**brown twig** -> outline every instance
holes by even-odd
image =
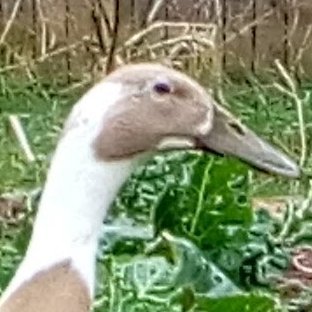
[[[114,64],[114,55],[116,48],[118,36],[119,26],[119,14],[120,4],[120,0],[115,0],[114,3],[114,16],[113,29],[111,42],[110,47],[108,53],[106,64],[106,68],[105,72],[108,74],[113,68]]]
[[[245,25],[239,29],[235,32],[228,36],[224,42],[225,45],[227,45],[234,41],[236,38],[244,34],[250,30],[253,27],[260,24],[264,21],[274,13],[274,10],[272,9],[268,10],[264,13],[264,14],[260,16],[255,20]]]
[[[210,31],[213,37],[216,32],[216,28],[215,24],[194,23],[180,22],[158,21],[153,23],[144,29],[139,31],[124,42],[123,46],[126,47],[134,46],[139,42],[143,39],[142,38],[147,36],[152,32],[160,29],[161,28],[165,28],[180,29],[186,33],[190,30],[197,30],[195,31],[201,30]]]
[[[163,5],[165,1],[163,0],[155,0],[155,1],[150,11],[147,16],[147,18],[146,20],[148,25],[152,23],[154,21],[157,14]]]
[[[8,34],[15,19],[20,6],[22,1],[20,0],[16,0],[16,1],[13,8],[11,15],[7,23],[6,24],[4,29],[0,37],[0,46],[2,45],[6,38],[7,34]]]
[[[297,111],[297,115],[299,126],[299,131],[301,146],[300,166],[303,166],[306,160],[307,154],[307,139],[306,137],[305,126],[303,108],[303,101],[300,97],[298,93],[297,87],[295,82],[282,64],[278,59],[274,63],[278,71],[285,82],[288,88],[288,89],[277,83],[273,84],[275,88],[279,90],[282,93],[286,95],[293,100],[296,106]]]
[[[37,58],[29,61],[26,61],[26,59],[22,62],[18,64],[9,65],[2,68],[0,68],[0,73],[4,73],[13,70],[19,69],[28,66],[29,63],[35,64],[39,64],[42,63],[48,59],[68,52],[68,51],[73,50],[83,45],[91,39],[90,36],[84,36],[82,39],[67,46],[63,46]]]

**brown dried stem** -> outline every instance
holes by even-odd
[[[281,64],[280,60],[275,60],[275,65],[278,71],[286,84],[287,88],[278,83],[273,83],[274,87],[282,93],[286,95],[293,100],[296,106],[297,111],[297,115],[299,126],[299,131],[301,146],[300,166],[304,166],[307,156],[307,141],[306,137],[304,117],[303,108],[303,100],[300,98],[296,83],[287,71],[285,67]]]
[[[120,0],[115,0],[114,3],[114,17],[113,26],[112,37],[110,47],[108,53],[106,64],[106,68],[105,72],[108,73],[111,71],[114,65],[113,63],[114,59],[114,55],[116,48],[118,36],[119,26],[119,14],[120,4]]]
[[[16,1],[12,10],[11,16],[10,17],[6,24],[4,29],[0,37],[0,46],[3,44],[6,38],[6,37],[10,30],[17,15],[17,13],[21,4],[22,1],[20,0],[16,0]]]

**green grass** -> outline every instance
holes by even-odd
[[[181,311],[181,307],[186,311],[209,311],[220,311],[231,305],[233,311],[248,311],[249,306],[257,306],[258,311],[279,311],[279,294],[272,283],[271,276],[281,275],[287,267],[291,249],[303,243],[310,243],[310,210],[308,209],[299,217],[290,209],[285,216],[284,222],[279,223],[264,212],[255,214],[250,207],[250,196],[255,195],[270,195],[307,194],[309,185],[307,176],[296,182],[251,171],[239,162],[231,159],[221,159],[194,153],[169,153],[152,158],[145,167],[140,167],[124,187],[113,208],[108,222],[120,225],[120,232],[103,235],[102,251],[99,255],[99,281],[96,304],[97,311]],[[28,192],[43,185],[48,164],[64,119],[73,104],[83,90],[71,94],[61,95],[49,86],[8,82],[2,76],[0,98],[0,193],[23,191]],[[231,84],[224,85],[224,95],[232,110],[246,123],[269,140],[284,149],[298,161],[300,155],[299,132],[296,109],[291,100],[265,84]],[[28,242],[36,205],[35,200],[30,200],[26,214],[19,222],[18,226],[2,223],[0,229],[0,291],[4,288],[22,257]],[[33,163],[27,163],[9,126],[8,117],[12,113],[19,115],[38,160]],[[312,172],[312,99],[303,102],[308,151],[304,169],[308,174]],[[312,295],[308,292],[299,295],[303,298],[294,308],[303,307]],[[312,90],[311,83],[298,90],[302,98]],[[289,297],[281,301],[284,306],[293,304]],[[127,227],[129,235],[122,235]],[[129,223],[133,224],[140,230],[135,230]]]

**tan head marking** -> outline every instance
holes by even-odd
[[[177,71],[158,64],[143,63],[125,66],[110,74],[96,87],[89,94],[88,100],[84,102],[83,112],[88,111],[91,117],[89,119],[92,124],[96,119],[99,124],[92,146],[99,161],[108,161],[128,158],[142,153],[154,151],[158,149],[176,149],[197,148],[235,156],[261,169],[292,177],[297,177],[301,174],[298,166],[283,153],[266,142],[245,126],[229,112],[216,103],[206,90],[191,78]],[[111,104],[105,106],[105,100]],[[96,102],[96,106],[92,107],[92,102]],[[115,94],[113,90],[115,85]]]
[[[201,86],[183,74],[160,65],[150,64],[142,64],[140,65],[132,65],[121,68],[106,78],[106,82],[117,82],[123,84],[123,95],[111,108],[104,118],[102,130],[94,144],[97,156],[102,159],[117,159],[148,151],[156,150],[159,144],[167,138],[177,138],[181,142],[185,139],[186,144],[175,145],[171,148],[188,148],[204,124],[206,132],[211,125],[213,113],[212,108],[207,105],[207,95]],[[166,148],[171,149],[170,144],[166,144]]]

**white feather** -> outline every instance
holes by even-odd
[[[14,278],[1,299],[0,305],[24,282],[28,280],[35,274],[65,260],[71,260],[73,265],[79,272],[86,284],[92,297],[95,277],[95,255],[102,222],[108,209],[121,186],[130,174],[135,164],[135,159],[112,162],[100,162],[95,158],[92,143],[101,130],[105,113],[109,107],[115,103],[122,95],[122,84],[102,82],[93,88],[75,105],[64,135],[57,147],[48,175],[35,223],[33,233],[27,253]]]

